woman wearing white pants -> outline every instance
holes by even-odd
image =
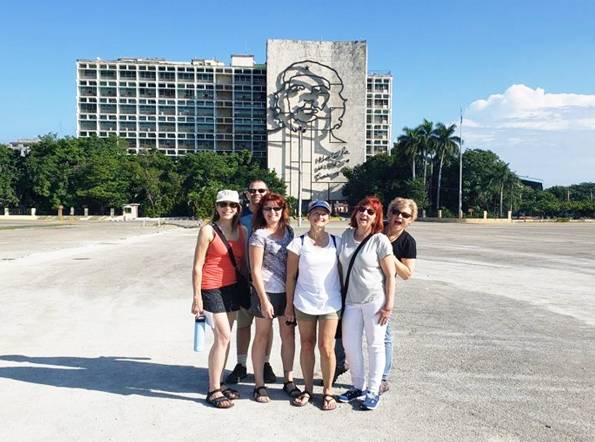
[[[373,410],[377,407],[379,399],[379,390],[385,363],[384,338],[387,324],[394,306],[395,268],[391,244],[387,237],[382,234],[383,224],[383,210],[381,202],[375,197],[365,197],[356,207],[351,217],[350,226],[342,235],[339,257],[342,269],[344,284],[347,288],[342,326],[342,339],[352,378],[352,387],[346,392],[338,397],[338,402],[349,402],[355,399],[363,399],[362,408]],[[369,363],[367,381],[365,373],[362,345],[364,335],[366,336]]]

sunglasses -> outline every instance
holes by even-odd
[[[366,213],[370,216],[377,214],[376,213],[374,209],[367,209],[364,207],[358,207],[357,211],[361,213],[368,212]]]
[[[393,208],[391,210],[391,214],[395,216],[397,216],[401,215],[404,219],[408,219],[412,217],[412,214],[400,211],[399,209]]]
[[[250,194],[254,194],[258,192],[258,193],[263,194],[267,192],[267,189],[260,188],[258,189],[248,189],[248,191]]]
[[[275,212],[279,212],[283,210],[283,207],[263,207],[263,209],[261,210],[269,212],[274,210]]]
[[[225,208],[230,207],[236,209],[240,208],[238,207],[240,206],[236,203],[232,202],[217,202],[217,207],[221,208]]]

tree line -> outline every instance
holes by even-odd
[[[198,152],[175,158],[154,150],[128,156],[125,141],[116,137],[62,138],[47,134],[23,156],[13,149],[0,145],[0,215],[7,206],[13,213],[35,207],[38,214],[55,214],[59,206],[74,207],[79,213],[86,206],[91,214],[108,214],[111,208],[120,208],[127,203],[140,203],[141,215],[153,217],[174,216],[190,216],[205,217],[211,214],[215,193],[223,187],[242,191],[252,179],[264,179],[272,190],[285,195],[285,184],[247,151],[225,154],[210,152]],[[354,204],[366,195],[375,194],[386,202],[399,195],[412,198],[432,217],[441,209],[444,216],[456,216],[458,210],[459,160],[460,139],[456,135],[456,125],[449,126],[424,120],[417,128],[404,128],[390,155],[382,154],[371,157],[364,164],[342,170],[348,180],[343,192],[348,202]],[[463,211],[466,216],[481,216],[486,209],[491,217],[504,217],[509,209],[516,216],[565,217],[595,217],[595,183],[582,183],[566,187],[555,186],[545,190],[536,190],[524,185],[521,180],[498,155],[489,150],[467,148],[463,154]]]
[[[443,216],[457,216],[459,187],[459,158],[461,141],[456,134],[457,126],[423,120],[416,128],[404,127],[390,154],[380,154],[357,166],[343,170],[348,181],[343,192],[352,204],[371,192],[378,195],[386,202],[398,195],[405,196],[416,200],[420,209],[426,210],[429,216],[436,216],[438,210],[442,210]],[[567,186],[555,186],[541,191],[523,184],[522,179],[510,169],[508,164],[492,151],[478,148],[467,148],[462,154],[462,210],[466,217],[481,217],[485,209],[491,217],[506,217],[507,211],[511,210],[514,216],[549,217],[595,217],[595,183],[584,183]]]
[[[242,191],[252,179],[258,178],[266,181],[272,190],[284,193],[286,188],[273,171],[266,170],[248,151],[226,154],[211,152],[192,153],[178,158],[169,157],[158,151],[152,150],[136,155],[128,155],[125,141],[116,137],[104,138],[76,138],[72,137],[58,138],[53,135],[45,135],[23,156],[13,149],[0,145],[0,206],[24,211],[32,207],[36,208],[38,214],[55,214],[59,206],[89,209],[89,213],[107,215],[112,207],[117,209],[128,203],[139,203],[141,215],[151,217],[174,216],[190,216],[205,217],[211,215],[216,192],[224,188]]]

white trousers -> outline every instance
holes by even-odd
[[[366,385],[363,350],[362,346],[364,333],[365,333],[368,350],[368,378],[367,389],[374,394],[378,394],[385,364],[386,355],[384,345],[384,338],[386,330],[386,325],[382,326],[378,323],[379,319],[378,312],[384,304],[384,297],[365,304],[346,305],[342,320],[342,338],[347,362],[351,373],[352,383],[354,387],[362,390],[366,390]]]

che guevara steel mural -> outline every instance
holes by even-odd
[[[316,154],[313,180],[318,181],[336,178],[340,173],[340,169],[349,162],[348,153],[345,141],[340,138],[339,129],[343,127],[347,100],[343,95],[344,83],[337,71],[331,67],[311,60],[304,60],[291,64],[278,74],[276,89],[271,98],[271,111],[274,124],[271,133],[286,129],[289,135],[301,133],[311,144],[312,152]]]

